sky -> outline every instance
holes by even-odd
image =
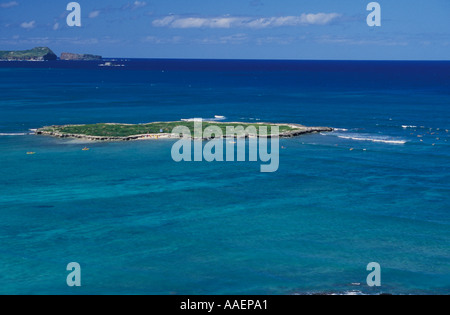
[[[57,55],[63,52],[96,54],[111,58],[186,58],[209,59],[292,59],[335,60],[450,60],[450,0],[378,0],[381,7],[381,27],[369,27],[366,20],[369,13],[367,6],[372,0],[139,0],[77,0],[81,7],[81,27],[68,27],[66,19],[70,12],[66,10],[69,0],[0,0],[0,50],[19,50],[42,46],[50,47]]]

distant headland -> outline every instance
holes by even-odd
[[[58,59],[57,55],[48,47],[37,47],[29,50],[15,51],[0,51],[0,61],[53,61]],[[102,56],[97,55],[85,54],[81,54],[69,53],[65,52],[61,54],[60,60],[67,61],[100,61],[103,59]]]
[[[5,61],[3,60],[12,61],[40,61],[57,60],[57,56],[52,50],[47,47],[37,47],[30,50],[16,51],[0,51],[0,60]]]
[[[97,141],[120,141],[143,140],[170,138],[180,138],[183,136],[173,132],[174,128],[179,127],[186,127],[190,130],[195,130],[195,121],[182,121],[178,122],[154,122],[146,124],[126,124],[108,123],[81,125],[50,126],[41,128],[35,131],[35,135],[45,135],[63,138],[74,138]],[[242,137],[246,138],[257,137],[271,137],[276,136],[282,138],[289,138],[311,133],[324,132],[332,132],[334,128],[324,127],[308,127],[297,124],[252,123],[226,122],[203,121],[203,130],[209,127],[218,127],[222,131],[224,135],[227,134],[227,127],[244,128],[242,133],[233,137],[237,138]],[[267,135],[260,135],[260,127],[267,127]],[[272,127],[278,127],[279,134],[272,134]],[[202,140],[210,140],[210,138],[206,138],[202,136]],[[192,133],[191,135],[192,139],[196,139]]]
[[[73,61],[100,61],[103,59],[102,56],[97,55],[85,54],[66,53],[62,53],[60,59],[60,60]]]

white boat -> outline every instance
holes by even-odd
[[[100,64],[97,66],[104,67],[125,67],[125,65],[123,64],[115,64],[111,62],[106,62],[102,64]]]

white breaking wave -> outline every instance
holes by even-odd
[[[203,119],[206,121],[219,121],[227,119],[227,117],[223,116],[216,116],[213,118],[209,118]]]
[[[359,135],[357,136],[346,136],[340,135],[339,138],[352,140],[359,141],[368,141],[380,143],[393,144],[404,144],[408,142],[406,140],[386,139],[378,137],[366,136]]]
[[[348,131],[348,129],[340,128],[334,128],[335,131],[344,131],[344,132]]]
[[[0,136],[22,136],[29,135],[28,133],[0,133]]]
[[[348,132],[347,133],[348,129],[338,128],[334,128],[334,132],[330,134],[331,133],[320,133],[323,135],[332,135],[342,139],[345,139],[357,141],[368,141],[376,143],[382,143],[400,145],[409,142],[403,139],[393,138],[388,136],[357,133]]]
[[[330,133],[319,133],[322,135],[329,136],[327,135],[335,136],[339,138],[344,139],[358,141],[368,141],[376,143],[381,143],[398,145],[402,145],[408,142],[407,140],[381,135],[375,135],[364,133],[348,132],[348,129],[340,128],[334,128],[334,132]],[[408,127],[415,128],[415,126],[406,126],[406,125],[402,127]]]
[[[360,296],[365,294],[360,291],[345,291],[347,292],[339,293],[333,293],[330,295],[339,296]]]
[[[200,121],[200,120],[205,121],[219,121],[227,119],[227,117],[223,116],[217,116],[213,118],[197,118],[181,119],[181,121],[189,122]]]

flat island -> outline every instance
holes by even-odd
[[[173,133],[173,129],[180,126],[185,127],[194,132],[194,121],[179,121],[175,122],[156,122],[144,124],[129,124],[107,123],[76,125],[48,126],[35,130],[35,135],[45,135],[63,138],[74,138],[98,141],[121,141],[140,140],[170,138],[181,138],[183,134]],[[309,127],[297,124],[252,123],[202,121],[203,132],[207,127],[217,127],[221,129],[224,139],[227,134],[227,127],[243,127],[244,131],[233,136],[234,138],[243,137],[247,138],[252,137],[273,137],[277,135],[272,135],[272,127],[278,126],[279,130],[279,138],[288,138],[318,132],[331,132],[334,128],[324,127]],[[259,135],[260,127],[267,127],[267,135]],[[202,133],[202,140],[209,140],[215,137],[205,138]],[[192,133],[191,138],[195,138]]]

